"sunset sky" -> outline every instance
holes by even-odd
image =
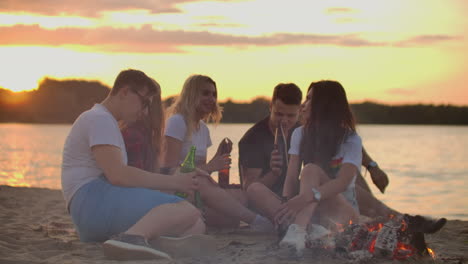
[[[15,91],[35,89],[44,76],[61,79],[76,78],[99,81],[110,86],[120,70],[128,68],[141,69],[159,81],[163,90],[163,97],[178,94],[184,81],[189,75],[197,73],[209,75],[217,82],[220,101],[230,98],[236,101],[246,101],[258,96],[270,96],[273,88],[278,82],[295,82],[305,92],[310,82],[322,79],[335,79],[343,84],[352,103],[368,100],[391,104],[410,103],[424,103],[468,105],[468,1],[463,0],[231,0],[206,1],[202,0],[23,0],[0,0],[0,86]]]

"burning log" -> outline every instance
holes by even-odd
[[[354,260],[360,262],[376,257],[399,260],[404,260],[414,256],[420,256],[429,255],[429,251],[426,244],[423,232],[429,230],[433,232],[440,230],[447,220],[443,218],[436,221],[428,220],[420,216],[401,215],[403,216],[394,217],[383,223],[381,219],[365,224],[351,224],[338,233],[317,238],[312,235],[307,243],[307,247],[312,248],[318,247],[325,248],[334,249],[335,253],[341,257]]]

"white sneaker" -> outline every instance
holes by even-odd
[[[321,225],[315,224],[309,224],[307,232],[308,236],[308,240],[311,240],[309,241],[320,239],[332,233],[330,231]]]
[[[293,251],[296,255],[297,257],[301,257],[303,253],[303,251],[305,247],[305,243],[307,234],[306,229],[296,224],[291,224],[288,228],[288,229],[285,235],[279,244],[280,248],[284,249],[288,249],[289,251]]]

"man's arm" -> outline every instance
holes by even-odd
[[[126,187],[137,187],[153,189],[176,190],[186,192],[194,190],[198,188],[197,172],[183,174],[179,173],[175,175],[170,176],[148,172],[134,167],[128,166],[123,162],[121,150],[117,147],[112,145],[94,145],[91,149],[94,156],[99,167],[103,170],[106,177],[111,184]]]
[[[387,174],[377,166],[369,166],[373,161],[369,154],[366,151],[364,147],[362,147],[362,164],[369,172],[371,176],[372,181],[383,194],[385,190],[389,183],[389,180]]]
[[[290,155],[290,157],[287,172],[283,189],[283,196],[288,198],[288,199],[293,197],[298,194],[299,188],[299,177],[301,161],[298,155]]]

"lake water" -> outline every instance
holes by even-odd
[[[390,183],[385,194],[380,194],[375,187],[371,187],[376,196],[392,207],[402,212],[457,219],[468,220],[468,126],[425,126],[403,125],[359,125],[358,131],[368,152],[390,176]],[[42,187],[54,189],[60,189],[60,176],[61,154],[64,141],[70,129],[71,125],[4,124],[0,124],[0,185],[36,187]],[[252,124],[223,124],[216,126],[210,125],[211,135],[215,146],[211,147],[208,152],[210,157],[214,154],[217,144],[225,137],[231,138],[235,145],[232,155],[233,165],[231,172],[231,183],[238,183],[237,161],[238,157],[237,143],[241,137]],[[368,173],[366,179],[370,180]]]

